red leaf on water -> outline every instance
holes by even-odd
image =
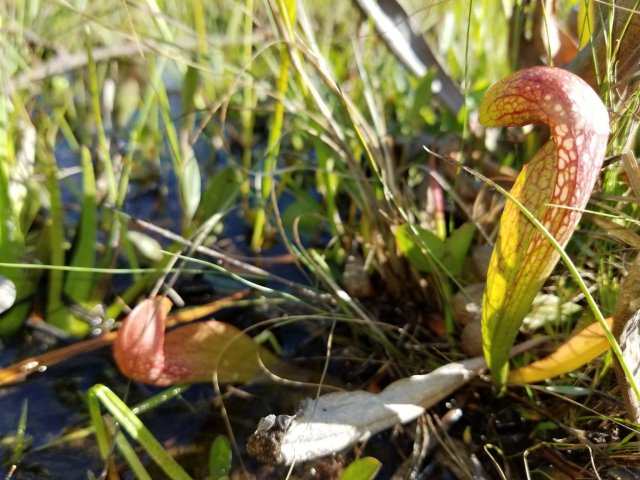
[[[214,371],[218,376],[218,381],[225,383],[232,382],[236,383],[250,381],[263,372],[261,363],[268,367],[275,364],[278,360],[276,356],[256,343],[252,338],[236,328],[226,323],[213,320],[185,325],[165,333],[165,326],[171,302],[165,298],[159,297],[143,301],[135,307],[124,322],[118,333],[114,346],[114,356],[117,364],[122,373],[132,379],[146,383],[161,386],[180,383],[212,382]]]

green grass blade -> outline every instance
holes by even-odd
[[[167,452],[164,448],[126,404],[106,386],[97,383],[88,391],[90,416],[94,427],[101,454],[105,459],[109,452],[109,446],[103,420],[100,414],[100,404],[114,417],[123,430],[141,445],[147,453],[167,475],[171,480],[192,480],[186,472]]]
[[[280,65],[276,88],[276,96],[274,110],[271,120],[268,138],[264,169],[261,175],[260,200],[256,213],[253,232],[251,240],[251,249],[257,253],[261,248],[264,241],[264,234],[267,218],[267,203],[273,187],[273,176],[275,172],[280,149],[285,107],[282,100],[286,97],[288,89],[291,60],[290,56],[286,49],[282,48]],[[295,23],[295,1],[289,0],[278,0],[279,12],[292,38],[292,27]]]
[[[94,172],[90,152],[85,146],[81,148],[81,158],[83,177],[83,194],[81,216],[77,235],[75,240],[74,251],[69,266],[90,268],[95,266],[96,254],[97,220],[95,194],[96,196],[96,186]],[[80,272],[76,271],[66,273],[64,288],[64,294],[78,303],[84,304],[91,298],[93,283],[93,275],[89,272]]]
[[[103,387],[100,385],[96,385],[89,390],[87,394],[87,404],[91,422],[93,426],[94,432],[98,446],[99,451],[102,459],[106,460],[110,452],[110,443],[109,438],[100,409],[100,401],[98,395],[95,393],[98,391],[97,387]]]
[[[64,215],[61,192],[57,176],[57,171],[54,154],[48,148],[45,153],[44,166],[46,178],[46,184],[50,201],[50,216],[48,228],[49,236],[49,244],[50,265],[55,266],[65,266],[65,252]],[[76,336],[83,336],[88,332],[89,326],[85,323],[75,319],[71,316],[63,300],[64,282],[64,270],[54,268],[49,271],[48,286],[48,297],[46,311],[46,321],[66,332]]]
[[[28,411],[28,399],[24,399],[22,403],[18,424],[16,436],[15,448],[11,456],[11,460],[10,460],[12,464],[18,464],[22,461],[23,453],[25,448],[26,434],[26,430]]]
[[[242,165],[246,172],[251,171],[252,165],[252,146],[254,142],[254,110],[256,106],[257,96],[254,87],[253,79],[249,71],[247,71],[242,93],[243,97],[242,106],[240,117],[242,132]],[[254,0],[247,0],[245,6],[246,10],[245,14],[243,27],[244,31],[242,50],[242,62],[246,69],[249,69],[252,58],[253,43],[252,40],[253,30]],[[250,188],[249,177],[242,183],[241,193],[244,204],[248,207]]]
[[[152,478],[146,470],[135,451],[125,436],[118,431],[115,436],[115,442],[118,449],[122,454],[134,475],[139,480],[152,480]]]
[[[100,105],[100,92],[97,69],[93,58],[91,46],[87,45],[88,69],[88,84],[90,93],[94,119],[97,132],[99,157],[104,170],[107,182],[107,198],[109,202],[114,203],[117,197],[117,183],[111,159],[109,145],[105,132],[102,117],[102,113]]]

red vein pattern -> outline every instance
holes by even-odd
[[[533,67],[516,72],[496,84],[487,92],[480,105],[480,122],[486,126],[521,126],[534,123],[545,123],[550,127],[552,137],[523,169],[510,193],[538,218],[561,245],[565,246],[579,222],[582,210],[586,206],[603,161],[609,133],[609,119],[607,111],[597,94],[580,78],[565,70],[548,67]],[[502,386],[506,380],[508,351],[536,295],[560,258],[551,243],[534,227],[513,203],[508,201],[503,213],[496,245],[491,259],[483,303],[482,326],[484,352],[496,384]],[[552,205],[568,206],[571,210]]]

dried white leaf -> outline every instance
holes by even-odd
[[[271,414],[261,420],[256,431],[248,440],[247,451],[262,462],[288,464],[309,460],[338,452],[367,439],[379,432],[398,424],[408,423],[464,385],[487,366],[483,356],[444,365],[425,375],[416,375],[398,380],[377,394],[361,391],[331,393],[303,401],[295,416]],[[522,343],[512,348],[511,354],[515,355],[547,341],[547,337],[540,337]]]
[[[272,430],[276,438],[265,439],[268,433],[263,420],[256,434],[260,441],[251,438],[247,446],[249,452],[261,460],[276,463],[290,464],[296,461],[304,461],[330,454],[348,447],[397,424],[410,422],[424,413],[427,409],[446,397],[467,382],[486,366],[483,358],[479,357],[445,365],[425,375],[416,375],[396,381],[377,394],[362,391],[329,393],[314,400],[310,399],[303,402],[299,412],[292,418],[285,431],[281,428]],[[273,445],[279,443],[279,451]],[[267,422],[271,426],[275,422]],[[270,447],[266,451],[264,445]]]

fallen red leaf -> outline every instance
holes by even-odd
[[[266,366],[274,365],[278,360],[276,356],[256,343],[252,338],[236,328],[226,323],[213,320],[185,325],[165,333],[166,319],[172,303],[165,298],[159,297],[143,301],[133,309],[119,330],[114,346],[114,356],[117,364],[122,373],[132,379],[146,383],[161,386],[182,383],[212,382],[214,371],[221,383],[250,381],[263,372],[262,363]]]

